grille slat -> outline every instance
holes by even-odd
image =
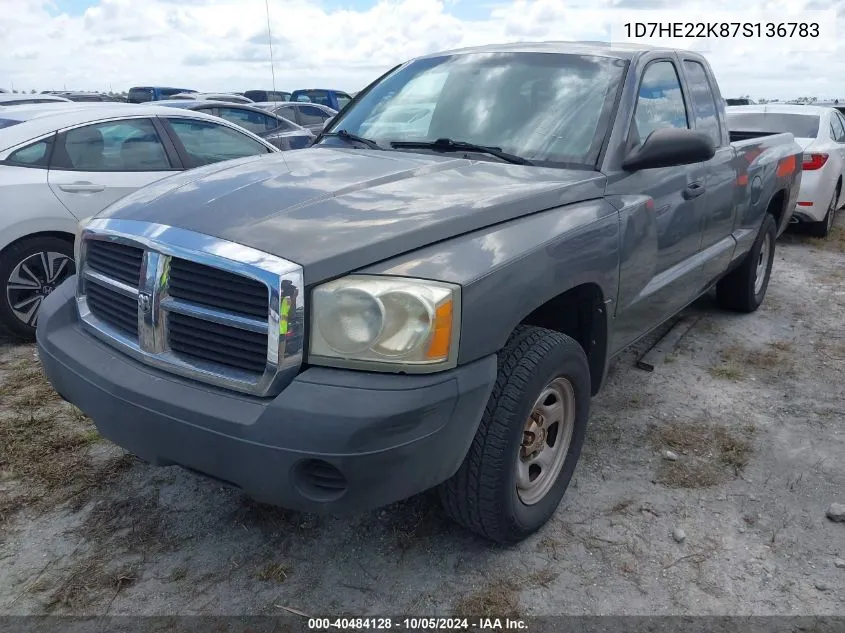
[[[138,322],[137,301],[129,297],[101,287],[94,283],[86,283],[86,289],[87,299],[89,308],[96,317],[109,324],[129,334],[137,336],[138,332]]]
[[[138,286],[143,256],[143,250],[122,244],[97,240],[93,240],[88,243],[86,264],[93,270],[133,286]]]
[[[206,307],[220,309],[239,314],[261,318],[268,318],[268,291],[264,284],[240,275],[175,257],[171,262],[169,281],[169,293],[172,297],[202,305]]]
[[[171,350],[176,353],[194,359],[219,364],[254,373],[261,373],[265,370],[267,355],[267,334],[254,333],[214,323],[186,315],[171,313],[168,318],[168,340]]]

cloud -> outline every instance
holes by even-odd
[[[177,85],[212,91],[269,88],[271,81],[265,0],[90,0],[90,7],[80,15],[61,14],[49,0],[2,0],[4,16],[0,26],[4,55],[0,56],[0,85],[26,89],[127,89],[133,85]],[[277,89],[322,85],[356,91],[396,64],[418,55],[459,47],[516,41],[585,39],[606,41],[621,30],[621,20],[633,9],[663,10],[667,20],[686,20],[701,10],[698,0],[671,2],[664,0],[370,0],[344,1],[346,8],[330,9],[319,0],[269,0]],[[834,37],[824,42],[810,42],[799,52],[772,41],[735,39],[721,42],[705,51],[725,94],[783,98],[807,94],[829,97],[845,97],[838,78],[845,75],[844,47]],[[787,21],[786,7],[845,12],[844,0],[749,0],[741,10],[765,9],[764,20]],[[734,1],[710,0],[706,10],[715,14],[737,6]],[[702,40],[688,42],[687,47],[701,49]],[[836,22],[820,25],[835,32]]]

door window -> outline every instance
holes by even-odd
[[[305,105],[298,108],[300,115],[302,125],[314,125],[319,124],[331,116],[320,108]]]
[[[244,109],[225,107],[218,107],[218,115],[223,119],[240,126],[255,134],[262,134],[279,126],[277,121],[274,117],[255,111]]]
[[[207,121],[173,118],[167,118],[174,132],[181,142],[194,165],[202,165],[259,154],[268,153],[272,150],[246,135],[226,126]]]
[[[635,124],[639,142],[644,141],[653,130],[665,128],[689,128],[689,123],[681,87],[677,72],[673,63],[668,61],[659,61],[647,65],[641,81],[635,114]]]
[[[63,134],[63,142],[57,148],[51,167],[66,170],[97,171],[161,171],[173,169],[160,138],[151,120],[147,119],[129,119],[120,121],[109,121],[72,129]]]

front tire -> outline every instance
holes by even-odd
[[[767,213],[754,244],[742,263],[717,283],[717,301],[723,308],[739,312],[748,313],[756,311],[764,300],[771,274],[776,240],[776,224],[773,216]]]
[[[499,356],[497,379],[470,450],[456,474],[439,487],[440,497],[446,511],[456,522],[489,539],[502,543],[518,542],[543,526],[555,512],[570,482],[580,455],[588,422],[591,389],[589,365],[584,351],[576,341],[566,335],[543,328],[519,326]]]
[[[6,248],[0,257],[0,329],[22,340],[34,340],[39,308],[44,298],[75,271],[73,245],[70,241],[50,236],[40,236],[23,239]]]

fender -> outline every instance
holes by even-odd
[[[501,350],[514,328],[539,307],[577,286],[593,283],[600,291],[603,303],[610,304],[616,300],[619,280],[619,223],[617,210],[603,199],[594,199],[548,210],[480,230],[387,260],[358,271],[367,274],[410,276],[456,283],[462,286],[462,325],[458,363],[464,364]],[[606,319],[609,310],[604,309],[601,316]]]

